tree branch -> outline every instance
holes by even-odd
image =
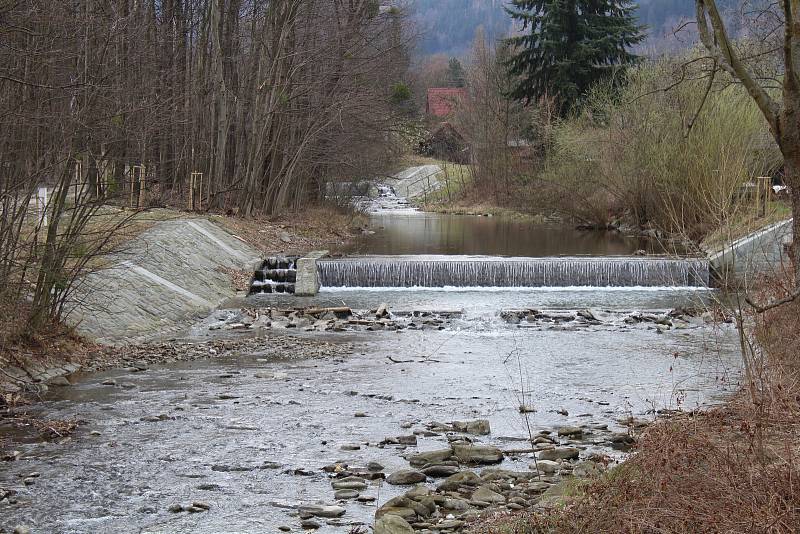
[[[779,130],[780,107],[750,73],[735,51],[717,7],[715,0],[695,0],[698,31],[701,41],[706,49],[714,56],[719,66],[741,81],[748,93],[752,97],[776,134]]]

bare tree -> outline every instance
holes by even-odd
[[[779,0],[758,11],[754,18],[767,26],[763,32],[765,45],[756,53],[737,45],[732,38],[715,0],[695,0],[697,25],[701,42],[713,61],[715,67],[724,70],[741,83],[755,102],[766,119],[784,158],[785,180],[789,189],[794,220],[793,225],[794,238],[791,249],[795,270],[795,297],[800,295],[800,234],[800,0]],[[777,57],[772,73],[764,71],[764,57]]]

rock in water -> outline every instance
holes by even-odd
[[[340,517],[346,513],[345,508],[338,506],[329,506],[314,505],[308,506],[301,507],[299,511],[302,513],[306,513],[317,517],[328,518],[335,518]]]
[[[565,426],[558,429],[558,436],[564,436],[576,438],[580,438],[583,434],[583,430],[579,427],[569,426]]]
[[[392,514],[387,514],[378,519],[375,523],[374,528],[374,534],[413,534],[414,530],[408,522],[400,516]]]
[[[409,461],[412,466],[418,467],[427,465],[440,463],[449,459],[453,456],[453,449],[445,449],[443,450],[432,451],[420,453],[410,457]]]
[[[460,421],[456,421],[452,422],[452,426],[455,431],[465,433],[476,435],[487,435],[491,433],[489,420],[481,419],[477,420],[464,422]]]
[[[427,478],[425,474],[416,470],[401,470],[391,474],[386,480],[388,483],[394,485],[410,485],[424,482]]]
[[[538,459],[541,460],[547,460],[552,461],[577,459],[579,456],[579,451],[577,448],[569,447],[561,447],[563,448],[558,448],[540,451]]]
[[[499,448],[492,446],[462,445],[454,445],[453,450],[454,454],[460,462],[468,464],[478,464],[483,465],[501,463],[504,457],[503,453]]]

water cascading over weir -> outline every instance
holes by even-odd
[[[709,283],[709,263],[706,259],[658,257],[544,257],[540,258],[469,256],[366,256],[337,259],[324,259],[317,262],[320,286],[330,288],[353,287],[427,287],[434,288],[457,287],[707,287]]]

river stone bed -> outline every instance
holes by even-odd
[[[346,307],[338,308],[318,308],[314,307],[285,309],[267,307],[258,308],[227,309],[216,312],[193,330],[198,335],[202,335],[204,329],[211,331],[292,330],[310,332],[400,331],[407,330],[425,330],[434,329],[443,330],[452,325],[452,320],[462,315],[461,311],[437,311],[417,310],[392,312],[384,304],[372,310],[352,310]]]
[[[0,532],[27,525],[34,532],[187,532],[198,533],[287,531],[349,532],[354,527],[366,532],[373,523],[377,532],[456,532],[480,514],[511,511],[559,502],[564,480],[596,475],[621,460],[644,426],[656,416],[651,407],[668,407],[674,391],[663,386],[664,376],[684,387],[691,408],[719,391],[719,380],[729,366],[728,352],[713,369],[704,344],[712,329],[675,327],[653,336],[648,321],[626,331],[602,328],[571,331],[518,329],[495,311],[471,324],[456,312],[380,313],[379,306],[324,320],[347,323],[342,330],[314,329],[307,309],[248,308],[216,312],[196,327],[193,343],[171,342],[128,348],[116,360],[122,368],[69,379],[74,386],[51,388],[51,399],[39,407],[54,419],[81,419],[74,436],[40,443],[25,432],[13,433],[0,470]],[[276,329],[223,326],[259,322],[267,310],[278,322],[308,320],[308,326]],[[349,321],[431,323],[418,329],[375,330]],[[519,392],[519,374],[524,372],[531,389]],[[545,312],[551,322],[556,313],[578,317],[578,312]],[[520,307],[523,322],[533,309]],[[107,370],[112,355],[96,367]]]

